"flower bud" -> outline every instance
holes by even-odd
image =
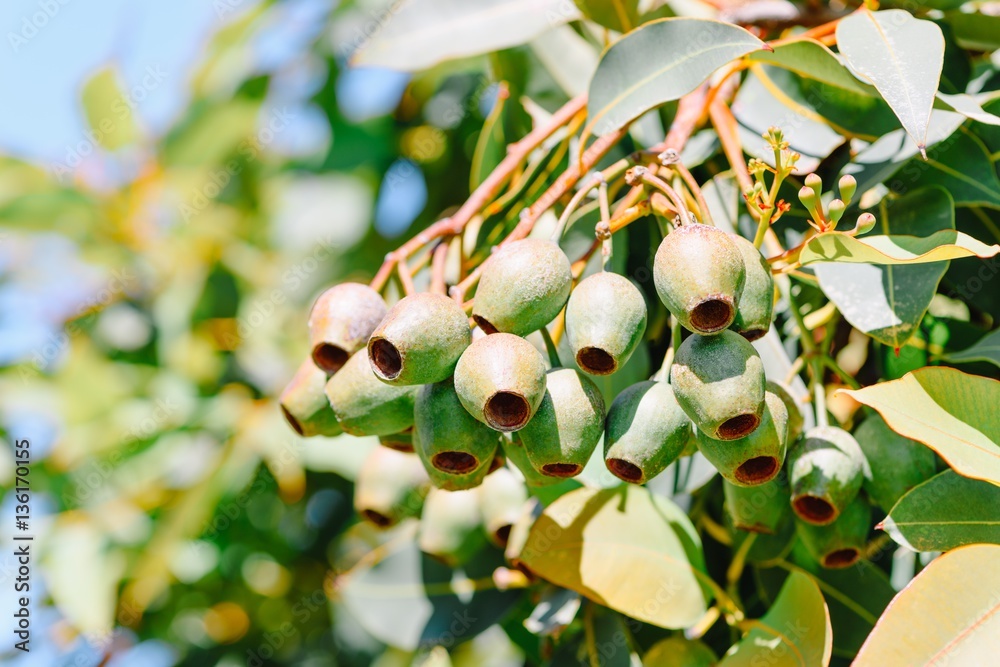
[[[624,365],[641,341],[646,328],[647,316],[646,303],[640,290],[626,278],[617,274],[604,271],[589,276],[577,285],[570,295],[566,310],[566,335],[578,365],[584,372],[594,375],[607,375],[613,373]]]
[[[517,433],[503,433],[501,437],[501,446],[509,463],[519,470],[529,487],[535,488],[555,485],[563,481],[562,478],[552,477],[542,474],[535,470],[530,461],[524,444]]]
[[[790,492],[787,477],[780,474],[771,480],[760,485],[749,487],[736,485],[724,480],[723,485],[726,509],[734,527],[745,531],[773,535],[778,533],[780,528],[793,517],[790,505]]]
[[[368,361],[367,355],[363,350],[352,355],[348,361],[326,384],[325,392],[333,410],[344,431],[355,436],[383,435],[396,434],[413,426],[413,405],[417,387],[395,386],[387,385],[375,376]]]
[[[520,516],[528,496],[525,484],[516,474],[506,468],[500,468],[485,478],[479,496],[484,526],[488,537],[495,545],[502,548],[507,544],[512,526]]]
[[[464,563],[487,543],[483,530],[479,499],[479,489],[451,491],[436,488],[432,488],[425,499],[418,534],[418,545],[422,551],[451,567],[456,567]]]
[[[856,192],[857,184],[856,179],[850,175],[843,175],[839,181],[839,187],[840,199],[849,204],[852,200]]]
[[[744,486],[756,486],[772,480],[780,471],[786,454],[787,412],[784,404],[777,395],[767,392],[765,396],[765,405],[759,426],[749,435],[737,440],[727,441],[718,440],[698,432],[698,447],[707,460],[718,469],[723,478],[733,484]]]
[[[456,393],[452,379],[438,383],[425,385],[418,390],[414,408],[414,446],[436,486],[451,489],[471,488],[480,484],[490,469],[499,443],[499,435],[486,425],[474,419],[462,405]]]
[[[487,333],[504,332],[519,335],[525,335],[541,328],[553,320],[563,308],[569,296],[572,284],[570,262],[559,246],[548,240],[530,238],[517,241],[501,247],[486,260],[475,295],[472,315],[475,322]]]
[[[451,376],[459,357],[472,341],[468,319],[460,304],[444,295],[431,293],[418,293],[404,298],[394,305],[376,329],[368,342],[368,356],[374,373],[384,382],[402,385],[427,384],[441,381]]]
[[[538,350],[523,338],[510,334],[494,334],[475,340],[462,355],[455,369],[454,386],[462,405],[476,419],[499,431],[515,431],[524,427],[534,415],[543,399],[546,387],[545,362]]]
[[[313,360],[317,366],[329,374],[337,373],[347,362],[350,356],[365,346],[371,334],[386,315],[387,306],[379,293],[367,286],[357,283],[343,283],[328,289],[319,296],[310,311],[308,323]]]
[[[430,482],[422,464],[416,456],[381,447],[372,450],[360,468],[355,484],[354,495],[354,507],[362,518],[380,528],[385,528],[395,525],[402,519],[419,515],[424,497],[430,488]]]
[[[835,227],[842,217],[846,209],[845,203],[839,199],[833,199],[828,206],[828,217]]]
[[[771,325],[774,302],[774,283],[769,265],[755,245],[741,236],[734,234],[730,236],[742,255],[746,277],[735,317],[729,328],[739,333],[749,341],[754,341],[766,335]]]
[[[846,505],[834,522],[823,525],[816,525],[801,521],[796,522],[797,533],[807,551],[825,568],[846,568],[857,562],[864,552],[871,525],[871,509],[862,497],[857,496]]]
[[[798,403],[791,393],[788,387],[783,383],[768,380],[766,383],[766,391],[773,393],[781,399],[785,406],[788,416],[788,430],[786,440],[788,444],[794,443],[802,433],[804,426],[804,417]]]
[[[911,489],[936,474],[936,456],[934,451],[924,445],[898,434],[889,428],[882,417],[876,413],[866,418],[856,430],[854,436],[863,451],[869,467],[862,485],[872,500],[888,513],[899,499]]]
[[[805,177],[804,182],[805,186],[811,189],[818,201],[822,197],[822,180],[820,176],[814,173],[810,173]]]
[[[832,524],[861,488],[867,464],[861,447],[851,434],[837,427],[821,426],[812,429],[792,447],[789,456],[788,467],[792,492],[792,506],[797,516],[805,522],[819,525]]]
[[[410,453],[414,453],[413,438],[413,431],[411,427],[405,431],[393,434],[379,436],[379,441],[382,446],[399,452]]]
[[[654,281],[658,295],[667,308],[685,328],[699,334],[712,334],[726,329],[734,320],[745,279],[745,271],[742,257],[729,234],[706,224],[688,224],[677,228],[665,237],[657,251],[654,261]]]
[[[670,385],[665,382],[645,381],[627,387],[616,397],[608,411],[605,430],[604,451],[605,464],[609,471],[626,482],[642,484],[655,477],[681,456],[691,433],[691,424],[678,402]]]
[[[805,208],[812,214],[814,214],[819,199],[817,194],[812,190],[814,189],[804,186],[798,191],[798,198]]]
[[[280,407],[285,418],[294,431],[305,438],[318,435],[329,436],[339,435],[342,431],[324,391],[327,380],[326,374],[314,364],[311,358],[307,358],[299,367],[292,379],[282,392],[280,399]]]
[[[735,440],[751,434],[759,425],[764,407],[765,381],[763,363],[753,346],[739,335],[729,331],[724,331],[715,336],[690,336],[677,350],[671,370],[671,384],[681,408],[704,434],[719,440]]]
[[[605,406],[600,390],[587,376],[573,369],[563,368],[553,368],[546,374],[546,389],[543,400],[534,416],[518,434],[526,449],[530,461],[535,470],[545,475],[564,478],[579,474],[590,458],[604,431]]]
[[[877,221],[875,217],[872,213],[866,212],[859,215],[853,233],[856,236],[865,234],[871,231],[875,226]]]

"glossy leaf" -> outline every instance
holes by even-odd
[[[705,19],[669,18],[647,23],[622,38],[605,52],[590,85],[588,106],[590,130],[595,134],[602,135],[615,131],[654,107],[679,98],[695,89],[716,70],[731,61],[757,49],[766,48],[765,44],[746,30],[730,24]]]
[[[880,526],[898,543],[916,551],[943,551],[968,544],[981,543],[1000,544],[1000,487],[983,481],[964,477],[948,469],[914,488],[899,500]]]
[[[750,60],[771,64],[791,71],[801,76],[816,80],[852,92],[869,96],[879,96],[878,92],[873,86],[858,79],[835,53],[820,42],[810,39],[800,39],[775,46],[773,51],[758,51],[747,56]]]
[[[470,191],[474,191],[489,175],[503,159],[506,154],[506,141],[504,123],[504,110],[509,101],[509,87],[502,81],[499,86],[495,104],[485,120],[483,127],[477,140],[470,167]]]
[[[945,14],[945,19],[952,30],[958,43],[964,48],[986,51],[991,51],[1000,48],[1000,16],[978,12],[970,12],[952,11]]]
[[[968,363],[982,361],[988,362],[1000,367],[1000,330],[996,330],[983,338],[967,349],[947,354],[943,357],[948,361],[954,363]]]
[[[531,528],[520,558],[522,563],[539,576],[553,583],[576,591],[597,602],[636,619],[666,628],[681,628],[694,624],[705,613],[709,597],[700,540],[688,517],[668,499],[651,494],[644,486],[625,485],[608,489],[580,488],[562,496],[549,505]]]
[[[979,138],[964,130],[959,130],[948,140],[928,151],[928,160],[913,159],[886,184],[897,192],[932,185],[939,185],[947,189],[958,206],[973,206],[978,205],[1000,209],[1000,182],[987,148]]]
[[[840,232],[830,232],[817,235],[807,242],[800,255],[800,260],[803,265],[826,261],[845,262],[860,264],[899,265],[928,263],[970,257],[990,258],[1000,253],[1000,244],[987,245],[961,232],[950,230],[943,230],[926,237],[871,235],[859,239]]]
[[[893,430],[906,437],[921,442],[935,450],[958,474],[1000,485],[1000,416],[996,408],[1000,403],[1000,382],[944,367],[927,367],[906,374],[903,378],[877,384],[858,390],[843,390],[852,398],[877,410]]]
[[[620,32],[628,32],[637,26],[639,18],[638,5],[638,0],[573,0],[586,17],[607,28]]]
[[[887,665],[991,665],[1000,653],[1000,583],[1000,545],[971,545],[954,550],[935,559],[894,598],[860,651],[853,667],[883,667]]]
[[[942,93],[938,93],[937,97],[939,106],[943,104],[945,108],[952,110],[978,122],[990,125],[1000,126],[1000,117],[983,109],[981,102],[976,97],[966,94],[955,94],[951,95]]]
[[[915,18],[904,10],[887,10],[875,12],[864,9],[841,20],[836,29],[838,47],[853,70],[871,82],[893,109],[905,129],[921,148],[926,146],[931,110],[938,87],[943,64],[945,43],[940,28],[932,22]]]

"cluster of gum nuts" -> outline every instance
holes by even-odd
[[[738,495],[753,487],[781,485],[763,495],[771,506],[775,496],[805,523],[815,526],[830,526],[857,496],[864,458],[849,433],[825,426],[801,437],[802,417],[785,387],[766,380],[762,360],[750,342],[766,334],[771,324],[775,288],[768,264],[751,242],[706,224],[680,224],[664,238],[656,254],[653,270],[656,292],[673,317],[691,333],[674,352],[668,381],[648,380],[625,388],[606,409],[601,393],[589,376],[611,375],[623,366],[643,339],[648,316],[642,291],[625,277],[606,271],[592,274],[573,286],[570,261],[556,243],[531,237],[503,245],[486,260],[473,303],[472,322],[460,303],[440,293],[417,293],[404,297],[389,309],[379,293],[367,286],[348,282],[328,289],[316,301],[308,318],[312,352],[280,398],[285,418],[300,435],[378,436],[385,447],[362,468],[355,504],[363,517],[379,526],[389,526],[418,511],[427,478],[437,490],[457,491],[477,488],[501,469],[494,494],[518,499],[512,485],[499,480],[512,474],[505,461],[518,469],[529,487],[553,484],[580,474],[603,437],[606,469],[624,481],[642,485],[695,446],[724,477],[733,524],[745,529],[774,532],[777,518]],[[523,337],[551,323],[565,307],[565,334],[578,368],[550,367],[539,350]],[[497,518],[489,532],[496,542],[504,543],[511,524]],[[818,553],[826,565],[844,565],[854,558]],[[759,517],[741,520],[739,507],[751,507]],[[822,553],[827,537],[811,539]],[[787,444],[798,440],[785,467]]]

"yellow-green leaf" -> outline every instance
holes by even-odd
[[[860,650],[852,667],[885,667],[889,665],[990,665],[995,663],[1000,651],[1000,566],[1000,545],[970,545],[947,553],[934,560],[895,597]]]
[[[802,249],[799,259],[802,265],[826,261],[876,264],[883,265],[928,263],[970,257],[990,258],[1000,253],[1000,244],[987,245],[962,232],[953,230],[942,230],[926,237],[918,237],[902,235],[875,235],[858,238],[837,231],[818,234],[809,240]]]
[[[123,92],[116,69],[108,67],[99,71],[84,84],[82,91],[82,101],[88,125],[99,143],[108,150],[115,150],[133,142],[138,136],[138,131],[133,114],[133,108]]]
[[[750,60],[768,63],[791,71],[801,76],[812,79],[855,93],[875,97],[879,95],[874,87],[860,80],[850,72],[849,68],[827,47],[820,42],[810,39],[800,39],[775,46],[773,51],[758,51],[747,56]]]
[[[984,337],[967,349],[947,354],[943,357],[948,361],[954,363],[966,363],[984,361],[1000,367],[1000,330],[997,330]]]

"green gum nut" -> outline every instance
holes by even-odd
[[[387,528],[406,518],[419,515],[425,496],[430,488],[430,481],[419,459],[414,455],[380,447],[372,450],[360,468],[355,484],[354,495],[354,508],[363,519],[380,528]]]
[[[455,369],[454,386],[462,405],[475,419],[499,431],[510,432],[523,428],[535,414],[545,395],[546,386],[545,361],[536,348],[519,336],[504,333],[485,336],[474,341],[463,353]]]
[[[386,383],[404,385],[435,383],[450,377],[460,356],[472,341],[468,319],[460,304],[444,295],[431,293],[420,293],[405,297],[393,306],[371,336],[367,346],[369,360],[375,375]]]
[[[731,238],[740,252],[744,262],[745,276],[744,286],[740,297],[736,314],[730,328],[740,334],[750,342],[765,336],[771,325],[774,301],[774,283],[769,264],[751,241],[732,233]]]
[[[581,472],[593,453],[604,431],[605,408],[603,398],[599,389],[587,376],[574,369],[562,368],[553,368],[546,374],[546,391],[539,407],[533,418],[518,434],[526,449],[529,460],[536,471],[548,476],[563,478],[573,477]]]
[[[341,426],[346,433],[357,436],[379,436],[399,433],[413,426],[413,407],[417,387],[407,386],[391,386],[381,381],[374,375],[365,352],[361,351],[354,354],[336,375],[330,377],[325,387],[325,393]]]
[[[436,486],[449,489],[466,489],[479,485],[488,473],[493,463],[500,438],[497,432],[472,417],[459,400],[452,379],[438,383],[425,385],[418,390],[414,408],[414,447]]]
[[[788,387],[783,383],[768,380],[766,383],[766,391],[773,393],[781,399],[785,406],[788,416],[788,421],[786,442],[790,444],[795,442],[802,433],[804,426],[804,417],[800,408]]]
[[[681,408],[704,434],[719,440],[736,440],[747,436],[759,426],[764,407],[765,379],[761,358],[751,344],[738,334],[730,331],[723,331],[714,336],[691,336],[679,346],[671,370],[671,384]]]
[[[555,319],[566,303],[572,286],[572,279],[570,263],[564,252],[552,241],[530,238],[503,245],[486,260],[475,295],[472,316],[477,325],[488,334],[502,332],[523,335],[536,331]]]
[[[387,307],[381,295],[366,285],[355,283],[343,283],[330,288],[318,297],[310,312],[308,322],[312,357],[316,365],[330,375],[338,372],[355,352],[365,347],[370,336],[387,313]]]
[[[521,473],[528,487],[536,488],[550,486],[560,483],[563,478],[552,477],[542,474],[535,470],[530,461],[526,448],[517,433],[504,433],[501,438],[501,446],[509,463]]]
[[[704,335],[713,334],[726,329],[734,321],[745,280],[745,270],[742,255],[729,234],[709,225],[701,224],[686,224],[669,233],[659,246],[654,259],[654,283],[661,301],[686,329]]]
[[[620,275],[604,271],[591,275],[578,284],[571,294],[566,309],[566,335],[578,365],[584,372],[594,375],[607,375],[615,372],[625,364],[640,342],[645,331],[647,320],[646,303],[640,291],[631,281]]]
[[[807,523],[822,525],[833,523],[861,488],[867,464],[861,447],[851,434],[837,427],[822,426],[813,428],[790,449],[788,465],[792,507],[798,517]]]
[[[780,471],[785,458],[788,416],[785,405],[777,395],[767,392],[759,426],[749,435],[741,439],[730,441],[716,440],[699,431],[698,438],[699,450],[712,465],[717,468],[724,479],[733,484],[750,487],[755,487],[774,479]]]
[[[482,486],[479,497],[484,527],[489,540],[502,549],[507,544],[513,524],[518,520],[528,496],[525,484],[514,472],[506,468],[500,468],[486,477]]]
[[[756,486],[748,487],[736,485],[724,480],[723,485],[726,510],[735,528],[745,531],[771,535],[775,535],[793,516],[790,505],[790,492],[787,476],[780,474],[770,481]]]
[[[414,453],[413,436],[413,430],[410,428],[403,432],[392,434],[379,436],[379,441],[382,446],[387,448],[406,453]]]
[[[665,382],[645,381],[627,387],[614,400],[608,411],[605,428],[604,451],[605,465],[610,472],[626,482],[642,484],[655,477],[681,456],[691,434],[691,423],[679,405],[670,385]]]
[[[832,523],[821,525],[814,525],[803,521],[796,522],[796,532],[809,553],[824,567],[833,569],[849,567],[857,562],[864,552],[871,525],[871,508],[862,497],[856,496]]]
[[[424,501],[418,536],[418,545],[423,552],[441,561],[450,567],[455,567],[464,563],[487,543],[483,528],[478,489],[449,491],[432,487]]]
[[[936,474],[936,457],[933,450],[917,442],[904,437],[891,430],[879,414],[872,414],[855,431],[854,436],[863,451],[869,467],[862,485],[872,500],[888,513],[899,499],[912,488]]]
[[[326,373],[317,367],[309,357],[299,367],[292,379],[282,392],[279,401],[283,416],[295,432],[304,437],[321,436],[335,436],[341,434],[342,430],[324,392],[327,379]]]

